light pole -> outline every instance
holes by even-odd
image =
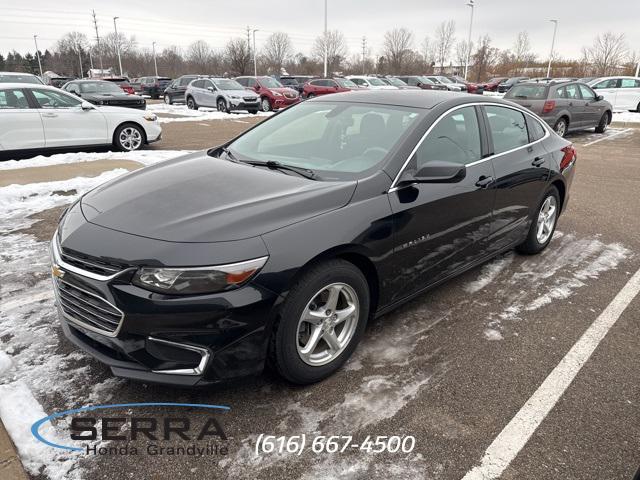
[[[636,68],[635,73],[635,77],[638,77],[640,72],[640,61],[639,61]]]
[[[81,49],[81,45],[79,41],[77,41],[76,46],[78,54],[79,61],[80,77],[81,78],[83,78],[84,77],[82,64]]]
[[[158,75],[158,69],[157,64],[156,53],[155,49],[156,41],[152,42],[152,47],[154,64],[155,74],[156,78]]]
[[[120,45],[119,38],[117,30],[117,26],[116,21],[119,17],[115,16],[117,17],[113,17],[114,25],[115,37],[117,54],[118,58],[120,74],[121,77],[123,75],[123,71],[122,66],[120,51]]]
[[[253,54],[254,72],[254,76],[257,76],[257,61],[256,40],[256,32],[260,30],[256,29],[253,29],[252,31],[253,37]],[[278,72],[278,77],[280,74],[280,72]]]
[[[464,79],[467,80],[469,63],[471,47],[472,30],[474,11],[474,0],[469,0],[467,4],[471,9],[470,21],[469,28],[466,57],[464,76]]]
[[[43,74],[41,62],[39,51],[37,43],[37,35],[33,35],[36,50],[36,54],[39,66],[40,76],[42,80]]]
[[[324,77],[327,78],[328,58],[328,54],[327,23],[327,8],[328,10],[327,0],[325,0],[324,5]]]
[[[553,56],[555,43],[556,36],[558,24],[558,20],[555,19],[549,20],[554,23],[554,28],[550,53],[549,58],[547,73],[547,78],[551,77],[550,76],[551,68],[551,64]]]

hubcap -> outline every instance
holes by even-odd
[[[131,127],[127,127],[121,131],[119,138],[120,143],[124,149],[131,151],[139,148],[142,142],[142,136],[140,132],[135,128]]]
[[[556,129],[557,134],[561,136],[564,136],[566,130],[566,126],[565,122],[562,122],[562,121],[558,123]]]
[[[308,365],[317,366],[328,364],[339,356],[349,344],[357,327],[359,315],[359,301],[355,290],[349,285],[342,283],[334,283],[325,287],[315,294],[305,308],[298,322],[297,337],[297,351],[303,361]]]
[[[218,102],[218,110],[223,112],[226,111],[224,100],[223,102],[222,100]]]
[[[270,108],[270,104],[268,99],[264,98],[266,99],[263,99],[262,104],[263,111],[268,112]]]
[[[537,224],[536,238],[539,244],[543,244],[547,242],[551,235],[556,221],[557,205],[555,197],[549,195],[544,202],[539,212]]]

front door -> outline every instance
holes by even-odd
[[[601,118],[607,108],[603,100],[597,100],[595,92],[591,88],[581,83],[579,86],[582,96],[585,101],[585,125],[583,126],[589,127],[593,126],[594,127],[598,125]]]
[[[568,108],[571,113],[573,126],[570,122],[569,127],[584,127],[588,122],[586,111],[586,102],[581,95],[578,84],[569,84],[564,87],[566,94],[566,100],[568,103]]]
[[[614,79],[608,79],[599,82],[592,86],[597,92],[598,94],[603,96],[614,108],[619,108],[617,101],[617,95],[618,91],[619,79],[612,78]]]
[[[424,183],[407,185],[389,193],[389,198],[393,214],[395,235],[394,262],[397,266],[393,291],[398,292],[392,301],[415,292],[450,275],[484,255],[485,240],[490,233],[495,192],[493,185],[494,172],[491,160],[482,160],[483,154],[486,150],[479,126],[478,109],[472,106],[457,109],[441,118],[422,142],[407,166],[408,171],[416,171],[429,162],[446,161],[466,165],[466,174],[463,179],[452,183]]]
[[[0,150],[15,150],[20,149],[43,148],[45,145],[43,124],[38,110],[30,107],[26,94],[23,89],[15,88],[0,90]]]
[[[105,116],[96,108],[84,110],[81,106],[82,100],[61,91],[48,90],[35,88],[31,90],[37,104],[44,128],[45,144],[46,148],[53,147],[84,145],[93,145],[108,144],[112,141],[108,136],[108,130]]]

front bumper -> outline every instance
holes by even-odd
[[[260,110],[260,103],[258,98],[255,102],[249,102],[241,100],[232,99],[230,102],[230,110]]]
[[[80,268],[62,259],[56,235],[51,248],[57,309],[64,334],[74,344],[111,368],[114,375],[142,381],[185,386],[201,386],[259,373],[263,370],[268,345],[267,340],[279,296],[265,288],[250,283],[238,289],[214,294],[182,296],[166,295],[149,292],[130,283],[136,268],[128,268],[106,279],[98,279],[94,273],[83,274]],[[116,319],[111,325],[102,321],[102,316]],[[122,314],[119,321],[117,316],[109,316],[108,311]]]
[[[158,121],[153,122],[145,121],[144,126],[146,136],[147,140],[147,143],[152,143],[161,140],[162,132],[162,128],[158,122]]]
[[[272,103],[272,106],[274,110],[275,110],[288,107],[297,103],[300,102],[300,97],[293,98],[281,97],[275,97],[275,98]]]

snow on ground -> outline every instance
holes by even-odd
[[[618,112],[614,112],[612,118],[612,122],[629,123],[640,123],[640,112],[624,111],[620,111]]]
[[[18,230],[31,226],[36,221],[28,218],[31,214],[73,202],[83,193],[127,171],[123,169],[116,169],[92,178],[79,177],[63,181],[7,186],[0,189],[0,299],[0,416],[17,448],[25,468],[34,476],[40,475],[53,480],[81,478],[82,474],[77,467],[78,456],[51,448],[35,440],[30,431],[31,425],[34,421],[56,411],[107,401],[121,380],[105,375],[103,370],[96,370],[95,364],[88,355],[77,349],[65,350],[54,304],[54,295],[51,287],[48,244]],[[57,157],[58,164],[85,160],[93,155],[104,158],[104,154],[64,154]],[[46,423],[41,430],[46,438],[55,440],[57,431],[67,425],[63,420],[55,428]],[[162,160],[184,152],[161,152]],[[35,159],[20,161],[20,166],[33,166]],[[53,194],[57,190],[66,195]]]
[[[249,114],[248,112],[242,111],[231,113],[220,112],[214,108],[201,107],[197,110],[189,110],[186,105],[176,105],[178,104],[169,105],[162,103],[157,104],[152,104],[147,106],[147,110],[157,114],[165,114],[178,115],[181,117],[167,117],[159,116],[158,121],[164,123],[194,121],[211,120],[229,120],[233,121],[248,117],[250,118],[258,116],[269,116],[273,114],[272,112],[259,112],[256,114]]]
[[[76,163],[99,160],[130,160],[138,162],[144,165],[149,165],[185,154],[192,153],[188,150],[137,150],[139,151],[127,152],[110,151],[102,152],[80,152],[64,153],[48,155],[39,155],[32,158],[20,160],[9,160],[0,162],[0,170],[6,170],[32,167],[36,167],[72,163]]]

